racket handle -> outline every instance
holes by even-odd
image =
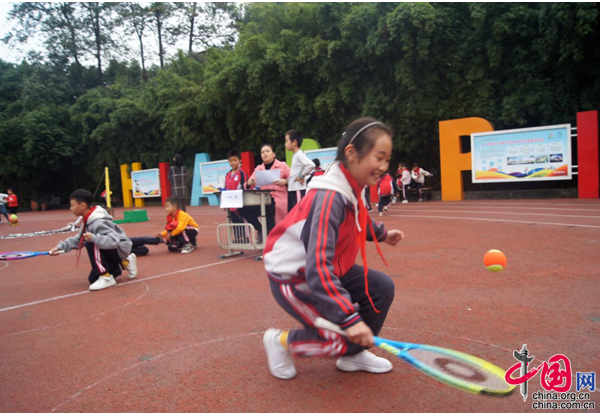
[[[63,254],[66,252],[63,250],[59,250],[57,251],[56,251],[54,255],[55,255]],[[53,254],[50,254],[50,252],[47,253],[52,256],[53,256]]]
[[[326,329],[344,336],[347,336],[346,332],[344,331],[337,325],[332,322],[320,317],[317,317],[315,321],[315,326],[324,329]]]

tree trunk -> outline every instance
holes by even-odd
[[[70,40],[70,45],[68,48],[75,62],[77,79],[79,86],[82,87],[83,85],[83,78],[82,67],[79,61],[77,42],[76,38],[75,29],[71,20],[69,11],[66,7],[70,7],[68,3],[61,3],[60,8],[61,13],[67,24],[69,30]]]
[[[189,41],[189,45],[188,52],[191,56],[193,49],[194,29],[195,20],[196,14],[196,3],[192,3],[192,8],[193,6],[192,13],[190,19]]]
[[[143,39],[141,34],[138,35],[139,38],[141,55],[142,73],[142,77],[144,82],[147,82],[147,75],[145,66],[144,49],[143,43]]]
[[[96,47],[98,67],[98,75],[99,85],[103,84],[102,66],[101,51],[101,37],[100,28],[98,3],[96,3],[94,25],[94,30],[96,41]]]
[[[161,69],[164,68],[164,53],[162,39],[162,23],[160,15],[160,13],[156,13],[157,21],[158,38],[159,44],[159,51],[160,65]]]

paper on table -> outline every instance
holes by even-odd
[[[280,170],[273,170],[269,170],[255,171],[255,178],[259,187],[268,186],[266,185],[271,185],[276,181],[280,179]]]
[[[243,190],[232,190],[228,191],[221,191],[221,199],[220,208],[243,208]]]

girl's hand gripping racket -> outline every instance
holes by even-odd
[[[0,260],[16,260],[39,256],[50,255],[50,252],[40,252],[22,251],[17,252],[4,252],[0,253]],[[63,250],[59,250],[54,254],[62,254],[66,252]]]
[[[492,396],[508,396],[514,392],[515,386],[507,384],[504,378],[506,371],[491,363],[476,357],[460,352],[449,349],[427,345],[398,342],[374,336],[374,342],[376,346],[400,358],[439,381],[470,393]],[[318,316],[315,326],[346,336],[345,332],[335,324]]]

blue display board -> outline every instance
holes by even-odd
[[[207,195],[220,192],[220,188],[225,188],[225,179],[226,175],[231,169],[228,160],[221,160],[219,161],[207,162],[199,164],[201,177],[203,195]]]
[[[472,183],[511,182],[521,182],[555,180],[567,180],[572,178],[571,129],[570,124],[480,133],[471,134]]]
[[[199,206],[201,198],[205,198],[208,200],[208,204],[212,206],[218,206],[219,202],[218,197],[214,194],[204,194],[202,190],[202,184],[201,171],[200,164],[205,163],[210,161],[209,155],[206,153],[201,153],[195,155],[195,164],[192,188],[191,205],[194,206]]]
[[[326,170],[335,160],[337,154],[337,150],[336,146],[331,148],[324,148],[315,150],[311,150],[305,151],[306,156],[311,160],[316,158],[319,159],[322,169]]]

